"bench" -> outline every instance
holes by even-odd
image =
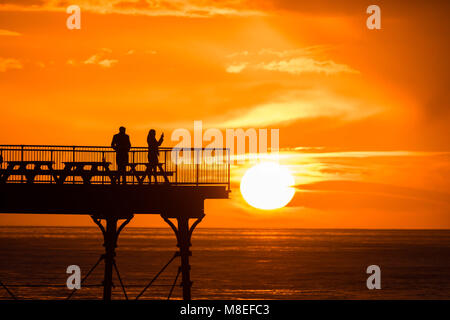
[[[57,184],[63,184],[71,181],[66,181],[68,177],[80,177],[84,184],[92,184],[92,177],[106,177],[111,184],[117,184],[121,173],[116,170],[109,170],[111,162],[99,161],[71,161],[63,162],[65,168],[61,169],[53,169],[54,161],[7,161],[7,169],[0,169],[0,183],[5,183],[11,175],[20,175],[25,177],[27,183],[34,183],[36,175],[44,175],[52,177]],[[151,179],[150,168],[148,162],[136,162],[125,165],[130,169],[125,171],[125,176],[136,178],[138,184],[143,185],[147,176],[150,184]],[[170,184],[169,177],[174,176],[175,172],[164,170],[163,165],[166,163],[158,163],[157,166],[156,176],[164,177],[164,182]],[[139,166],[143,167],[143,170],[138,170]]]
[[[63,162],[64,166],[64,169],[55,171],[57,183],[62,184],[64,183],[67,177],[81,177],[84,184],[90,184],[93,176],[98,176],[109,177],[111,182],[111,183],[115,183],[114,173],[109,170],[110,162],[100,161],[102,162],[88,161],[71,161],[69,162]],[[88,167],[89,169],[85,168]]]
[[[38,161],[30,160],[28,161],[6,161],[8,168],[0,170],[0,182],[6,182],[11,175],[18,175],[25,176],[27,183],[33,183],[36,176],[39,175],[49,175],[55,178],[54,173],[53,167],[54,161]]]

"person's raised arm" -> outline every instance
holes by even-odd
[[[158,146],[159,146],[163,143],[164,137],[164,133],[162,133],[158,142]]]

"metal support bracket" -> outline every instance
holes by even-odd
[[[124,293],[126,299],[128,299],[126,292],[115,261],[117,242],[119,235],[126,225],[130,222],[133,217],[133,215],[128,216],[125,221],[122,222],[118,229],[117,224],[119,218],[115,217],[100,217],[95,215],[91,217],[95,224],[97,224],[103,235],[104,241],[105,252],[102,256],[102,260],[104,260],[105,264],[104,278],[103,283],[103,299],[107,301],[111,300],[111,293],[114,286],[112,279],[113,267],[116,272]],[[102,219],[106,220],[106,229],[101,222]]]
[[[162,217],[167,224],[171,227],[175,234],[177,239],[177,247],[179,248],[179,252],[181,263],[180,267],[182,276],[181,286],[183,287],[183,300],[191,300],[191,292],[192,282],[190,278],[190,269],[189,258],[192,254],[189,248],[191,247],[191,240],[193,232],[197,225],[201,222],[205,215],[203,214],[197,218],[195,222],[189,227],[189,217],[181,217],[177,218],[178,228],[175,225],[167,216],[162,215]]]

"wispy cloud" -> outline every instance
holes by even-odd
[[[143,54],[152,55],[156,55],[158,52],[156,50],[150,49],[142,51],[140,50],[131,49],[127,51],[126,55]]]
[[[249,52],[247,51],[240,51],[242,52],[238,52],[232,53],[228,55],[227,54],[227,58],[234,58],[242,56],[248,56],[249,54]]]
[[[323,90],[313,90],[309,91],[302,91],[289,93],[279,97],[278,99],[240,110],[233,114],[227,114],[224,118],[215,120],[215,124],[220,127],[229,128],[252,127],[263,127],[271,125],[294,121],[301,119],[307,119],[323,117],[329,117],[338,118],[345,121],[350,121],[367,117],[380,111],[380,107],[363,104],[359,101],[337,96],[330,92]]]
[[[73,59],[68,59],[67,64],[72,66],[76,66],[80,64],[89,65],[97,65],[104,68],[109,68],[113,66],[119,62],[119,60],[111,58],[110,56],[112,52],[112,50],[108,48],[102,48],[99,52],[92,55],[88,58],[86,60],[82,61],[79,63]],[[128,51],[127,55],[131,54]]]
[[[242,64],[237,64],[228,66],[226,70],[229,73],[239,73],[246,68],[246,67],[248,63],[240,63]]]
[[[250,53],[246,51],[239,52],[228,55],[228,58],[245,58],[245,61],[235,61],[226,68],[226,71],[230,73],[239,73],[246,69],[261,70],[283,72],[292,74],[311,73],[322,73],[327,75],[339,73],[359,73],[358,71],[344,64],[337,63],[329,59],[320,59],[313,56],[324,52],[328,48],[325,46],[314,46],[310,47],[280,51],[269,49],[262,49],[256,53]]]
[[[106,68],[110,68],[111,67],[118,62],[118,60],[112,59],[104,59],[100,61],[99,60],[98,65],[99,65]]]
[[[274,61],[267,63],[262,63],[255,66],[256,69],[260,69],[272,71],[285,72],[292,74],[309,73],[323,73],[328,75],[338,73],[360,73],[346,65],[342,64],[338,64],[331,60],[323,61],[319,61],[309,58],[302,57],[288,60]]]
[[[229,54],[227,57],[229,58],[244,57],[253,57],[257,56],[264,57],[272,57],[285,58],[299,56],[310,56],[315,55],[322,54],[331,49],[332,47],[328,45],[316,45],[300,48],[277,50],[270,48],[263,48],[258,51],[252,52],[246,50]]]
[[[0,36],[20,36],[21,34],[17,32],[3,29],[0,29]]]
[[[92,12],[100,14],[119,14],[136,15],[159,16],[201,17],[224,16],[250,16],[265,15],[257,9],[253,1],[243,0],[212,1],[198,0],[160,0],[156,1],[152,0],[79,0],[75,3],[84,11]],[[12,0],[5,0],[0,6],[0,11],[65,11],[68,4],[63,1],[44,0],[37,2],[20,2]]]
[[[22,63],[18,60],[13,58],[4,58],[0,57],[0,72],[5,72],[9,70],[18,69],[22,69],[23,67]]]

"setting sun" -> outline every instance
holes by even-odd
[[[294,195],[295,191],[292,187],[294,184],[294,178],[286,167],[273,163],[262,163],[252,167],[246,171],[241,181],[240,189],[243,196],[247,203],[256,208],[268,210],[281,208],[285,206],[290,202]]]

